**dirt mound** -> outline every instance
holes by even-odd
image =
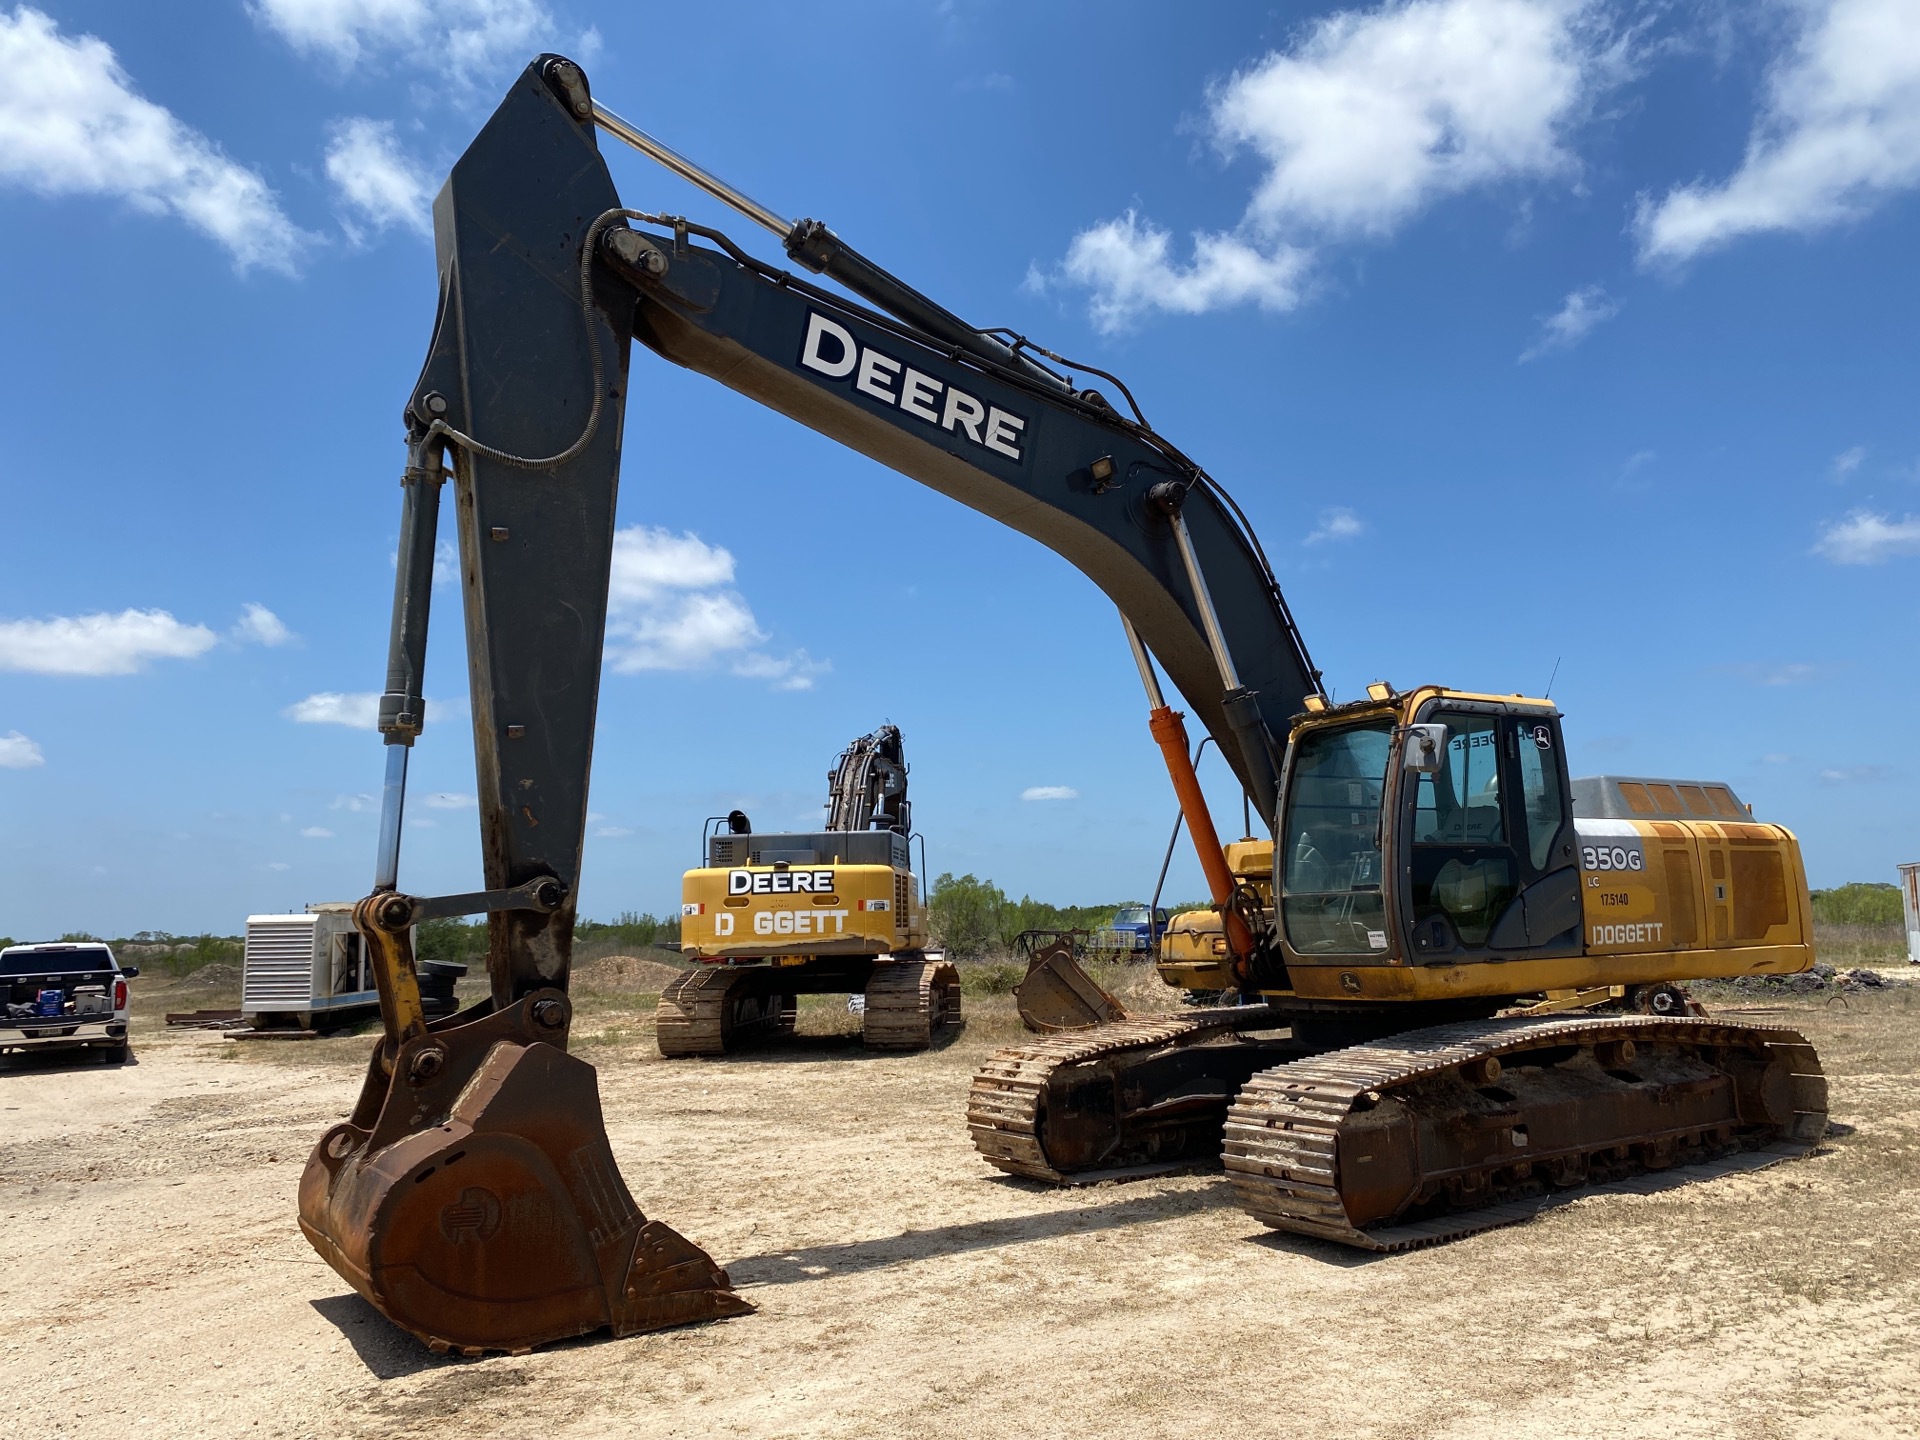
[[[214,962],[200,967],[184,976],[179,983],[207,988],[219,988],[237,986],[243,977],[239,967],[222,962]]]
[[[646,957],[616,953],[587,963],[576,970],[574,980],[583,986],[603,990],[616,990],[657,993],[683,973],[685,967]]]

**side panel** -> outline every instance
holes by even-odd
[[[682,954],[693,959],[737,959],[750,957],[873,955],[917,947],[925,941],[916,877],[886,866],[820,865],[776,869],[758,866],[695,869],[684,873],[681,927]]]
[[[1797,841],[1781,827],[1764,824],[1580,819],[1576,824],[1580,848],[1585,946],[1589,955],[1620,955],[1652,951],[1700,950],[1720,952],[1717,962],[1732,968],[1707,973],[1745,974],[1745,952],[1786,947],[1808,952],[1802,970],[1812,963],[1804,874]]]

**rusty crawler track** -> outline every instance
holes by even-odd
[[[903,957],[877,965],[866,987],[863,1032],[864,1044],[877,1049],[909,1051],[927,1049],[938,1030],[962,1024],[962,1002],[958,972],[953,965],[939,961]]]
[[[1129,1049],[1146,1051],[1185,1041],[1190,1042],[1232,1027],[1233,1016],[1216,1019],[1128,1020],[1032,1042],[997,1052],[976,1072],[970,1088],[967,1119],[974,1146],[990,1163],[1009,1174],[1056,1183],[1074,1183],[1090,1176],[1062,1172],[1049,1163],[1044,1147],[1044,1100],[1051,1078],[1062,1068],[1110,1057]]]
[[[720,1056],[747,1044],[792,1033],[797,1006],[794,996],[774,994],[743,995],[736,993],[751,982],[757,991],[764,979],[749,969],[718,966],[703,966],[672,982],[662,993],[655,1015],[657,1046],[664,1057]]]
[[[1230,1109],[1225,1130],[1224,1164],[1243,1210],[1274,1228],[1376,1251],[1406,1250],[1523,1220],[1589,1186],[1688,1163],[1702,1179],[1806,1154],[1826,1132],[1827,1091],[1816,1054],[1800,1033],[1784,1028],[1721,1024],[1704,1019],[1631,1017],[1548,1021],[1496,1020],[1445,1025],[1277,1066],[1250,1079]],[[1485,1061],[1558,1047],[1616,1047],[1624,1039],[1650,1052],[1681,1056],[1724,1078],[1730,1073],[1718,1056],[1748,1056],[1759,1069],[1759,1102],[1742,1098],[1740,1123],[1684,1126],[1586,1154],[1522,1150],[1530,1112],[1521,1107],[1482,1124],[1496,1149],[1480,1168],[1418,1173],[1415,1218],[1355,1219],[1358,1173],[1380,1145],[1363,1120],[1385,1100],[1445,1107],[1444,1087],[1466,1073],[1468,1085],[1487,1076]],[[1749,1106],[1765,1102],[1763,1123],[1745,1123]],[[1705,1088],[1696,1080],[1670,1087],[1676,1094]]]

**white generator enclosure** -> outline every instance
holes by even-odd
[[[256,1029],[288,1024],[316,1030],[357,1021],[378,1010],[378,997],[361,938],[352,924],[350,903],[310,904],[305,914],[252,915],[247,918],[243,966],[241,1013]]]

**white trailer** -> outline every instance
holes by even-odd
[[[1903,898],[1904,918],[1908,944],[1910,963],[1920,965],[1920,862],[1899,865]]]
[[[378,1012],[378,997],[362,941],[353,924],[351,903],[310,904],[304,914],[271,914],[247,916],[242,985],[241,1016],[258,1029],[294,1026],[304,1029],[322,1029],[352,1023]]]

